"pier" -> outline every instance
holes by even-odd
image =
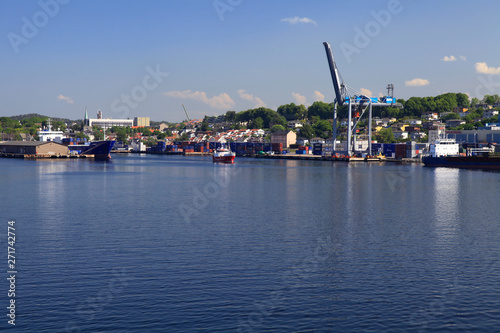
[[[29,154],[7,153],[0,153],[0,157],[3,158],[11,158],[32,159],[60,159],[69,158],[73,159],[77,158],[92,159],[96,156],[92,155],[84,155],[66,154],[68,155],[62,154]]]

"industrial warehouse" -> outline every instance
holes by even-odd
[[[0,152],[2,156],[15,157],[35,157],[39,158],[43,157],[62,156],[68,156],[68,147],[61,144],[55,142],[39,141],[8,141],[6,142],[0,142]]]

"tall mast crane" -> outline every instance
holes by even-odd
[[[337,134],[337,105],[341,106],[345,104],[349,106],[348,118],[347,145],[347,155],[351,155],[353,152],[352,146],[355,139],[355,133],[357,125],[365,113],[367,109],[369,110],[368,129],[368,140],[369,144],[368,153],[372,154],[371,138],[372,134],[372,106],[396,106],[395,99],[392,95],[394,86],[391,83],[391,95],[383,97],[380,99],[366,96],[347,86],[341,78],[336,64],[333,57],[333,53],[330,45],[327,41],[323,43],[326,53],[334,88],[335,96],[333,122],[333,151],[335,151],[335,146]],[[354,117],[355,122],[352,121]]]
[[[182,105],[184,110],[186,114],[186,115],[189,123],[191,121],[189,117],[188,113],[183,103]]]
[[[341,82],[339,73],[336,64],[334,60],[333,55],[330,44],[326,42],[323,43],[326,52],[329,65],[335,93],[336,98],[335,102],[342,106],[346,99],[347,94],[347,90],[345,85],[343,81]]]

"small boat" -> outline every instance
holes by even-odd
[[[216,162],[223,163],[234,163],[234,161],[236,154],[225,148],[221,148],[216,150],[213,154],[213,162],[216,163]]]

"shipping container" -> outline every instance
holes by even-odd
[[[382,152],[383,150],[383,144],[381,143],[372,143],[372,153],[377,154],[375,153]]]

